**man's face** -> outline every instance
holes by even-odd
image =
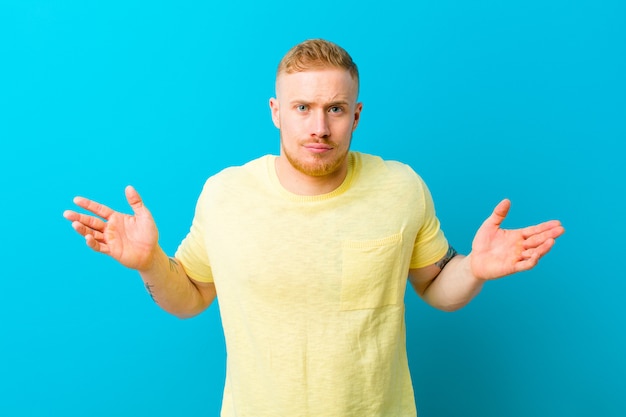
[[[280,129],[281,147],[281,156],[287,159],[290,165],[302,174],[317,177],[330,176],[347,169],[347,155],[349,150],[353,132],[358,123],[362,105],[356,102],[358,86],[348,71],[342,69],[331,68],[287,74],[282,72],[277,78],[276,89],[277,97],[270,100],[273,121],[276,127]]]

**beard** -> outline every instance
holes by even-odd
[[[284,154],[289,163],[298,171],[308,176],[317,177],[321,177],[335,173],[344,163],[349,152],[349,147],[344,151],[338,151],[339,148],[336,143],[327,140],[314,141],[318,143],[323,143],[333,147],[332,155],[329,156],[313,154],[309,155],[310,160],[306,161],[289,152],[285,146],[281,146]],[[301,145],[308,142],[303,142],[298,145]]]

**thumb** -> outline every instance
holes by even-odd
[[[502,223],[506,217],[509,211],[511,204],[510,200],[504,199],[495,207],[489,219],[490,222],[499,227]]]
[[[146,209],[141,198],[139,194],[133,186],[129,185],[125,188],[125,193],[127,201],[133,210],[135,214],[139,214],[137,213]]]

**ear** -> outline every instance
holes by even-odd
[[[270,108],[271,110],[271,114],[272,120],[276,128],[280,129],[279,105],[278,99],[274,98],[270,98],[269,103]]]
[[[360,101],[359,103],[356,103],[355,109],[353,126],[352,130],[353,132],[356,128],[360,120],[360,116],[362,109],[363,105]]]

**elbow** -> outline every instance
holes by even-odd
[[[441,311],[449,313],[458,311],[464,307],[469,303],[467,302],[462,302],[458,303],[445,303],[431,304],[431,306]]]
[[[451,300],[446,297],[435,297],[431,294],[425,291],[420,294],[421,298],[430,306],[438,310],[445,312],[454,312],[459,310],[466,306],[469,302],[469,300]]]
[[[198,315],[203,311],[180,311],[172,312],[174,311],[169,311],[169,313],[173,315],[177,318],[182,320],[186,320],[190,319]]]
[[[442,306],[438,308],[440,310],[444,312],[449,313],[455,312],[463,308],[465,306],[463,305],[449,305],[445,306]]]
[[[182,320],[186,320],[194,317],[201,313],[201,311],[194,311],[185,309],[173,308],[165,306],[160,305],[161,309],[167,313],[177,318]]]
[[[174,316],[181,320],[187,320],[197,316],[199,314],[174,314]]]
[[[205,309],[204,308],[202,309],[195,310],[173,311],[166,311],[174,316],[179,319],[184,320],[190,319],[195,317],[201,314]]]
[[[166,312],[178,318],[178,319],[185,320],[193,318],[199,315],[210,306],[211,302],[206,304],[199,304],[195,306],[186,306],[184,307],[178,306],[178,308],[166,308],[165,306],[161,306]]]
[[[213,302],[216,298],[216,293],[213,287],[208,290],[201,290],[196,286],[198,297],[194,297],[189,303],[184,303],[184,305],[179,305],[175,311],[169,311],[170,313],[183,320],[192,318],[197,316],[207,309]]]

